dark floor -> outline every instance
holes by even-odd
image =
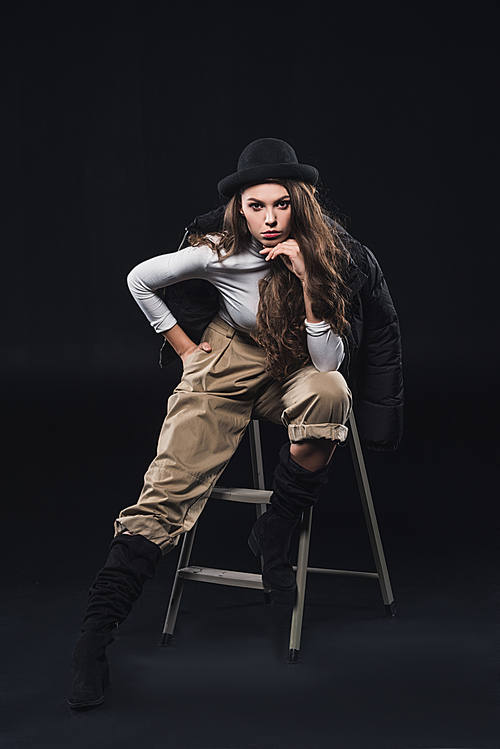
[[[173,647],[157,648],[177,553],[163,558],[156,579],[151,582],[109,651],[113,684],[102,707],[85,712],[70,711],[65,702],[72,651],[90,581],[105,558],[113,515],[136,496],[161,423],[158,380],[138,398],[127,383],[111,389],[103,382],[60,391],[56,384],[27,393],[12,385],[12,418],[8,423],[11,476],[1,549],[3,560],[3,703],[0,747],[7,749],[67,748],[278,749],[289,747],[333,747],[341,749],[498,748],[500,744],[498,632],[499,600],[497,542],[498,509],[489,489],[493,451],[486,439],[464,448],[460,433],[453,442],[437,431],[423,444],[419,437],[420,404],[410,402],[405,443],[396,453],[366,456],[398,612],[396,618],[386,618],[377,583],[372,580],[315,576],[309,578],[300,665],[286,665],[291,597],[278,594],[272,607],[264,604],[260,592],[187,583]],[[315,513],[311,563],[317,566],[374,569],[347,448],[337,452],[331,474],[336,473]],[[205,511],[195,546],[193,562],[257,571],[256,562],[245,543],[254,508],[213,502]],[[244,445],[224,478],[224,483],[249,483],[249,472]],[[267,473],[285,434],[268,424],[263,430]]]

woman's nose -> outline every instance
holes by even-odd
[[[277,222],[277,221],[274,215],[271,212],[267,214],[265,223],[267,224],[265,225],[271,226],[275,225]]]

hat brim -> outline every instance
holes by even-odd
[[[260,180],[277,179],[292,179],[299,180],[315,186],[319,178],[319,173],[317,169],[309,165],[286,163],[277,164],[268,164],[237,171],[233,174],[221,180],[218,184],[218,190],[221,195],[227,198],[231,198],[239,188],[246,184],[252,183],[257,184]]]

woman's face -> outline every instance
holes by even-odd
[[[247,188],[241,195],[241,212],[246,219],[249,230],[253,237],[262,243],[264,247],[272,247],[286,240],[290,233],[291,221],[291,212],[290,197],[286,188],[278,184],[270,183],[264,183]]]

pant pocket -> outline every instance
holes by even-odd
[[[176,390],[185,390],[206,392],[210,390],[210,385],[212,378],[217,377],[218,379],[225,369],[223,358],[231,343],[232,339],[221,333],[210,324],[203,337],[203,341],[208,342],[212,348],[212,351],[208,352],[199,349],[189,356],[184,365],[182,378]]]

